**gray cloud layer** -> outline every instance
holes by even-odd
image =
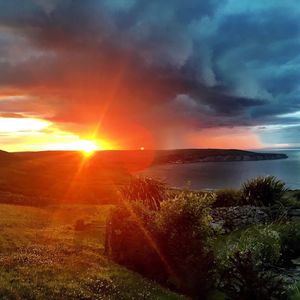
[[[152,0],[58,0],[54,1],[38,0],[0,0],[0,86],[33,89],[46,83],[50,92],[49,103],[56,107],[55,120],[80,122],[85,118],[77,113],[83,105],[96,106],[105,100],[97,99],[87,101],[68,95],[74,87],[65,83],[70,73],[75,74],[91,91],[104,86],[118,74],[122,73],[112,111],[117,114],[121,111],[131,113],[146,126],[152,127],[154,131],[161,126],[178,126],[198,128],[287,124],[299,124],[299,118],[289,116],[281,118],[277,116],[300,110],[299,92],[300,34],[300,6],[297,0],[282,1],[278,0],[263,1],[259,0],[209,0],[205,1],[193,0]],[[285,141],[283,133],[274,143]],[[60,101],[52,100],[59,95]]]

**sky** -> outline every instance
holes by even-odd
[[[267,147],[300,147],[300,7],[299,0],[205,0],[184,0],[0,0],[0,149],[12,151],[75,149],[84,141],[96,141],[99,149],[180,148],[232,148],[251,149]]]

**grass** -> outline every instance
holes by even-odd
[[[118,299],[184,299],[184,297],[171,292],[150,281],[143,278],[141,276],[111,262],[103,255],[104,229],[106,218],[111,206],[82,205],[74,206],[54,206],[42,209],[38,208],[1,204],[0,209],[0,299]],[[80,218],[88,225],[83,231],[75,231],[74,226]]]
[[[298,283],[294,284],[294,286],[292,286],[291,291],[291,300],[299,300],[300,298],[300,282],[296,282]]]

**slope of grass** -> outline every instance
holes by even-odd
[[[123,166],[104,161],[97,155],[86,158],[80,153],[69,151],[71,152],[63,152],[14,153],[0,153],[0,202],[3,203],[28,205],[39,206],[62,203],[99,204],[114,203],[115,195],[118,188],[129,180],[130,174]]]
[[[0,209],[0,299],[185,299],[136,274],[109,261],[103,254],[104,228],[106,218],[111,206],[55,206],[45,209],[1,204]],[[73,225],[81,218],[87,225],[84,230],[76,231]]]

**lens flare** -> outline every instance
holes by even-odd
[[[82,140],[75,144],[73,149],[81,151],[86,155],[88,156],[93,154],[95,151],[99,150],[97,143],[95,141],[87,140]]]

